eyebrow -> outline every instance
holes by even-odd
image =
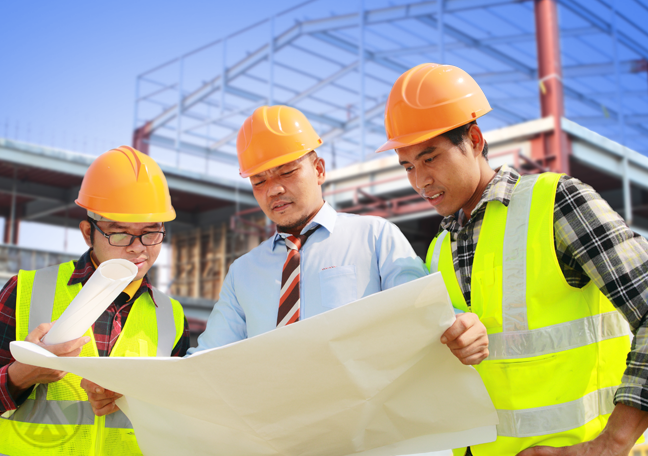
[[[433,153],[436,149],[437,148],[433,146],[425,149],[416,156],[415,159],[416,160],[422,157],[423,156]],[[405,161],[407,160],[398,161],[400,165],[408,164],[411,162]]]

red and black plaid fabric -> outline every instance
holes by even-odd
[[[9,349],[10,342],[16,340],[16,324],[15,317],[17,276],[13,276],[0,292],[0,413],[14,409],[28,397],[30,391],[25,392],[20,398],[12,398],[9,393],[7,371],[10,364],[14,361]],[[151,292],[152,287],[146,275],[132,299],[125,293],[121,293],[102,315],[98,319],[93,326],[94,335],[97,345],[99,356],[108,356],[112,349],[127,319],[133,303],[143,292]],[[75,269],[67,285],[73,285],[79,283],[84,284],[95,271],[88,249],[75,264]],[[172,351],[172,356],[184,356],[189,348],[190,340],[188,324],[185,318],[183,335]]]

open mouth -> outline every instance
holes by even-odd
[[[432,206],[436,206],[443,198],[445,194],[445,192],[439,192],[434,194],[427,196],[429,195],[424,195],[424,198],[428,200],[428,201]]]

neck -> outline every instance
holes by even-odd
[[[91,250],[90,254],[92,262],[94,263],[95,268],[98,267],[101,262],[98,260],[94,252],[94,250]]]
[[[480,158],[480,177],[479,182],[471,198],[462,208],[463,213],[467,222],[470,219],[472,212],[480,201],[486,188],[496,174],[494,170],[491,169],[486,160]]]
[[[321,204],[312,212],[307,216],[292,225],[286,226],[277,226],[277,231],[287,233],[293,236],[299,236],[304,227],[308,225],[321,209],[324,205],[324,201],[322,200]]]

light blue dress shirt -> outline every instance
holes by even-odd
[[[364,297],[427,275],[427,269],[398,228],[391,223],[379,217],[338,213],[326,202],[310,223],[302,230],[302,234],[319,225],[300,250],[300,318],[305,319]],[[276,327],[283,265],[288,255],[284,240],[289,234],[277,233],[248,253],[237,259],[231,266],[222,286],[219,299],[210,315],[205,332],[198,339],[198,347],[189,349],[189,354],[227,344],[270,331]]]

